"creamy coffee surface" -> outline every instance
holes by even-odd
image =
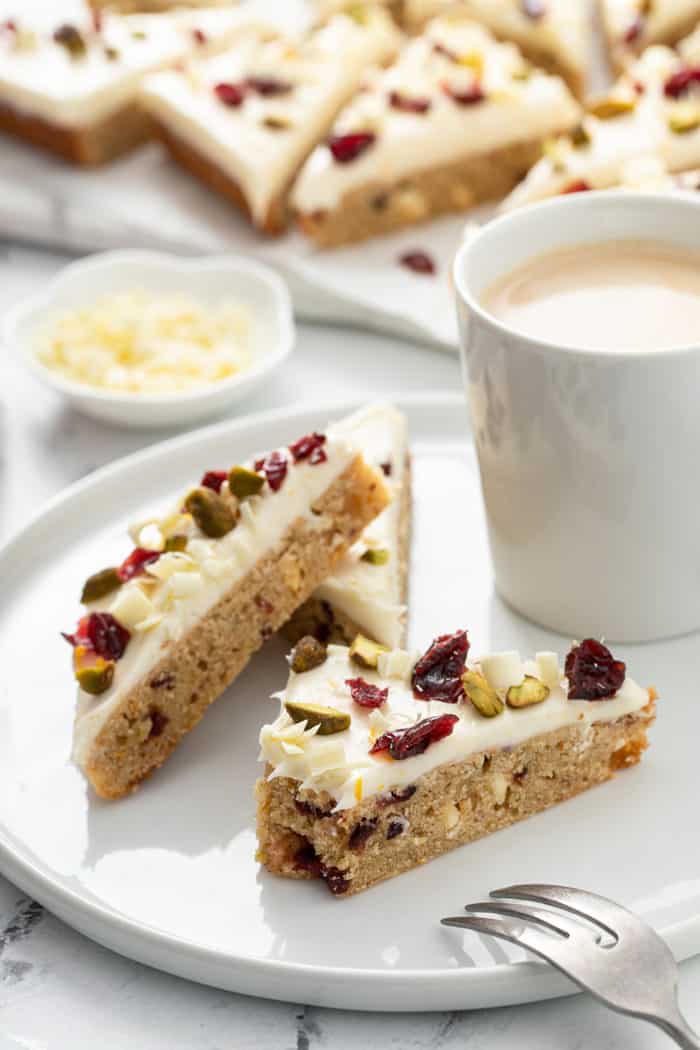
[[[482,306],[504,325],[528,337],[568,347],[625,351],[650,351],[700,345],[700,253],[659,241],[626,240],[577,246],[540,255],[515,269],[488,288],[481,298]]]

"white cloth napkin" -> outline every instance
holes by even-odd
[[[451,217],[351,247],[320,252],[296,232],[274,241],[255,234],[236,210],[172,164],[159,146],[151,145],[104,169],[92,172],[74,168],[21,144],[0,139],[0,235],[84,251],[120,248],[155,248],[191,253],[231,251],[259,257],[275,267],[289,281],[298,314],[307,318],[363,325],[451,349],[456,349],[456,324],[450,269],[465,224],[461,217]],[[411,250],[427,251],[438,268],[434,276],[416,274],[399,263],[400,255]]]

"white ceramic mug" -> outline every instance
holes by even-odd
[[[455,270],[465,381],[479,460],[498,592],[511,606],[530,619],[571,637],[602,636],[618,642],[645,641],[700,629],[700,333],[694,348],[639,352],[577,349],[531,339],[509,329],[485,312],[479,300],[489,285],[533,256],[565,246],[628,239],[652,239],[700,249],[700,203],[694,197],[610,192],[567,196],[499,217],[466,241],[456,257]]]

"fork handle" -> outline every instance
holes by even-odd
[[[682,1050],[700,1050],[700,1039],[687,1023],[678,1009],[672,1017],[654,1019],[654,1023],[656,1024],[672,1038]]]

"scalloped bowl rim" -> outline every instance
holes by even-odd
[[[68,264],[49,280],[43,289],[31,294],[7,312],[2,321],[2,340],[38,379],[71,398],[89,399],[114,405],[145,407],[200,403],[219,398],[226,392],[254,383],[283,361],[293,350],[296,339],[291,295],[283,279],[265,264],[235,254],[205,255],[189,258],[166,252],[142,250],[116,250],[92,254]],[[38,358],[36,352],[19,334],[22,324],[40,321],[41,314],[48,315],[63,289],[72,285],[86,273],[144,264],[184,275],[189,272],[224,271],[251,276],[268,289],[275,304],[275,321],[280,334],[277,345],[262,354],[261,360],[243,372],[192,390],[158,394],[112,391],[67,379],[44,365]],[[189,293],[196,299],[196,293]]]

